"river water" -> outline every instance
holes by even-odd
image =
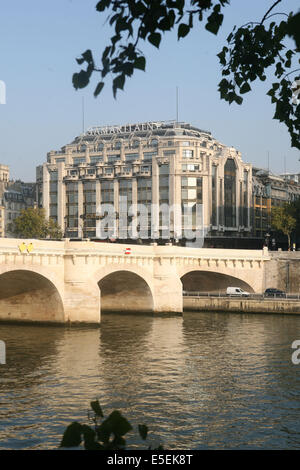
[[[290,315],[185,313],[183,317],[166,318],[134,315],[103,315],[100,328],[8,325],[0,324],[0,339],[6,342],[7,364],[0,366],[0,449],[54,449],[58,446],[65,427],[75,420],[88,424],[87,411],[91,400],[98,398],[106,415],[114,409],[119,409],[133,425],[148,424],[150,445],[162,444],[165,449],[300,449],[300,365],[294,365],[291,360],[293,340],[300,339],[300,317]],[[128,443],[134,448],[145,449],[145,444],[140,442],[135,432],[128,434]]]

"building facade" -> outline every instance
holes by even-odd
[[[252,171],[253,173],[253,191],[252,216],[253,236],[262,239],[266,238],[267,233],[271,238],[272,230],[272,225],[271,216],[272,208],[282,206],[287,203],[290,203],[300,198],[300,185],[296,174],[289,178],[284,175],[278,176],[267,170],[254,167]]]
[[[14,233],[11,231],[12,225],[15,219],[20,215],[22,210],[26,210],[27,208],[36,206],[36,183],[26,183],[20,180],[15,181],[9,181],[6,189],[3,195],[4,202],[5,222],[5,237],[15,237]]]
[[[7,187],[9,183],[9,167],[6,165],[0,164],[0,237],[4,237],[5,235],[5,201],[4,194]]]
[[[11,231],[11,225],[15,219],[19,216],[22,210],[31,207],[35,207],[36,191],[36,183],[25,183],[19,180],[15,181],[10,181],[9,167],[5,165],[0,165],[0,237],[13,237],[14,235]]]
[[[56,151],[48,152],[47,162],[37,168],[37,190],[39,206],[45,208],[47,217],[53,218],[62,228],[67,238],[97,238],[97,220],[102,219],[101,206],[112,204],[116,217],[114,232],[107,230],[107,239],[113,234],[118,239],[140,238],[141,230],[137,205],[142,205],[147,213],[147,223],[143,225],[143,238],[157,240],[165,238],[184,239],[188,230],[196,230],[200,220],[205,233],[218,237],[247,236],[251,231],[250,210],[252,195],[252,166],[242,161],[241,154],[234,148],[225,146],[212,137],[211,133],[197,128],[187,123],[165,121],[119,126],[95,127],[75,138],[73,142]],[[164,204],[169,207],[167,216],[161,208]],[[130,225],[133,234],[124,233]],[[119,223],[125,218],[126,224]]]

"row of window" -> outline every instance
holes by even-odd
[[[140,160],[141,156],[139,153],[125,153],[125,162],[131,162],[136,160]],[[183,159],[194,159],[194,150],[188,149],[184,149],[181,154]],[[107,163],[113,163],[121,161],[121,154],[111,154],[107,156]],[[90,156],[90,164],[95,165],[93,164],[104,162],[104,158],[101,154],[101,156]],[[143,152],[143,160],[152,160],[152,158],[158,155],[157,152]],[[73,164],[76,165],[83,163],[86,163],[86,157],[73,157]],[[175,155],[176,151],[174,149],[170,150],[163,151],[163,156],[168,156]],[[65,158],[56,158],[56,163],[65,162]],[[201,158],[206,154],[201,152]]]
[[[144,146],[156,147],[159,144],[158,139],[154,138],[151,141],[147,142],[139,140],[134,140],[130,142],[126,139],[124,142],[127,148],[138,148],[141,144]],[[122,148],[122,141],[116,141],[113,143],[106,144],[106,148],[113,150],[117,150]],[[90,147],[91,151],[102,151],[105,147],[105,143],[101,142],[96,145],[97,146]],[[85,152],[89,146],[87,144],[83,144],[74,149],[73,148],[73,152]],[[189,141],[180,141],[180,146],[190,146],[194,144]],[[201,146],[206,148],[208,144],[206,140],[199,143]],[[167,146],[174,146],[174,141],[167,141]],[[218,147],[217,144],[212,145],[216,148]]]

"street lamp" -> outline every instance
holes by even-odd
[[[268,249],[269,247],[269,243],[271,235],[268,231],[265,235],[265,247],[266,245]]]

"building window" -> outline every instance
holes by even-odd
[[[101,156],[93,156],[91,157],[90,158],[90,162],[92,165],[97,163],[99,162],[103,162],[103,157]]]
[[[143,236],[151,237],[151,215],[152,193],[152,180],[149,178],[137,178],[137,200],[138,204],[142,204],[147,212],[148,213],[140,212],[139,216],[140,220],[139,228]]]
[[[248,171],[246,170],[244,170],[244,179],[243,184],[244,186],[243,191],[244,189],[243,200],[243,224],[246,228],[249,224],[248,217]]]
[[[197,205],[202,204],[202,178],[190,177],[181,177],[181,191],[182,229],[195,230],[197,221]]]
[[[77,183],[67,183],[66,186],[66,203],[67,201],[66,207],[65,230],[66,233],[68,229],[78,228],[78,187]]]
[[[133,160],[138,160],[139,158],[139,154],[137,153],[127,153],[129,154],[125,154],[125,158],[126,162],[135,161]]]
[[[57,217],[57,205],[50,205],[50,217]]]
[[[159,167],[159,205],[165,204],[169,205],[169,164],[161,164]],[[159,217],[159,224],[160,236],[164,238],[169,233],[169,229],[170,225],[169,220],[170,215],[169,210],[164,210],[164,214],[160,210]]]
[[[218,225],[217,224],[217,167],[218,166],[214,165],[212,167],[212,205],[211,224],[214,226]]]
[[[157,156],[157,152],[144,152],[143,155],[143,159],[146,160],[152,160],[152,156],[153,157]]]
[[[225,165],[224,170],[224,207],[225,227],[236,227],[236,168],[234,160],[230,158],[228,158]]]
[[[200,166],[199,165],[191,164],[182,164],[182,171],[185,172],[191,172],[198,171],[200,170]]]
[[[78,164],[77,165],[81,163],[85,163],[86,160],[85,157],[74,157],[73,159],[73,163],[74,165]]]
[[[101,202],[106,203],[114,203],[114,182],[112,181],[101,181]]]
[[[223,181],[224,180],[220,179],[219,184],[219,224],[222,225],[224,224],[224,212],[223,195]]]
[[[51,171],[50,174],[50,181],[56,181],[57,183],[58,177],[58,172],[56,171]]]
[[[188,158],[192,159],[194,154],[193,151],[194,150],[190,150],[186,149],[184,150],[182,150],[182,158]]]
[[[121,159],[121,158],[120,154],[115,154],[117,155],[108,155],[107,158],[108,163],[113,163]]]

